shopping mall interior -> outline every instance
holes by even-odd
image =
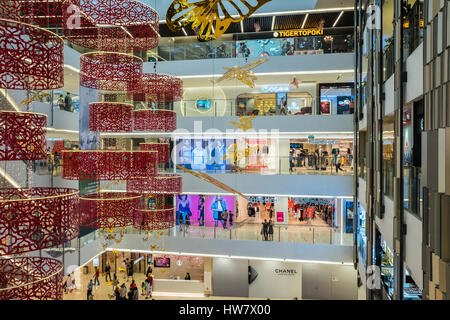
[[[450,300],[450,4],[448,0],[250,0],[41,0],[3,0],[0,4],[0,300],[420,300]]]

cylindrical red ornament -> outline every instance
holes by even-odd
[[[0,189],[0,255],[18,254],[38,250],[54,247],[77,237],[79,233],[78,190],[63,188],[52,188],[40,187],[29,189]]]
[[[147,194],[157,194],[161,195],[168,194],[178,194],[182,192],[182,176],[174,174],[166,174],[152,177],[148,179],[132,179],[127,181],[127,192],[133,192]]]
[[[133,118],[134,124],[134,130],[137,131],[160,132],[170,132],[175,131],[177,126],[176,119],[176,113],[170,110],[152,109],[145,109],[141,110],[135,110]]]
[[[0,258],[0,300],[62,300],[63,296],[63,263],[55,259],[34,257],[13,257],[11,258]]]
[[[40,160],[47,159],[46,146],[46,138],[47,116],[43,114],[23,112],[0,111],[0,135],[0,161],[27,160]]]
[[[158,152],[158,162],[161,163],[169,163],[170,161],[170,144],[168,143],[141,143],[140,146],[140,150],[145,151],[154,151]]]
[[[80,197],[80,204],[81,226],[95,228],[121,228],[132,224],[134,211],[142,208],[142,196],[132,193],[122,193],[106,192],[108,193],[93,194]]]
[[[47,30],[30,25],[10,20],[0,19],[0,88],[22,90],[47,90],[60,88],[64,86],[63,51],[64,43],[62,38],[55,34]]]
[[[152,210],[148,210],[140,209],[136,210],[134,216],[133,220],[133,224],[134,228],[148,231],[169,229],[175,226],[175,219],[174,208],[172,205],[171,207]]]
[[[80,86],[95,89],[107,91],[120,91],[124,92],[128,91],[130,87],[133,88],[134,84],[141,79],[143,72],[143,60],[135,56],[122,53],[98,52],[92,52],[80,56]]]
[[[89,105],[90,109],[89,128],[91,131],[102,132],[132,132],[132,118],[134,106],[131,104],[110,102],[94,102]]]
[[[126,180],[140,178],[148,178],[157,174],[158,164],[157,165],[158,156],[157,152],[151,151],[112,151],[104,150],[82,151],[79,150],[75,151],[63,151],[63,170],[62,175],[63,179],[74,180],[92,181],[109,180]]]
[[[183,96],[183,83],[182,79],[168,75],[152,73],[154,74],[143,74],[142,79],[129,90],[128,93],[134,96],[136,100],[140,101],[163,102],[176,102],[181,100]]]

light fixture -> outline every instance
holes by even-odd
[[[273,16],[272,21],[271,31],[274,31],[275,24],[276,18],[276,16]]]
[[[341,12],[336,20],[333,25],[333,28],[336,27],[337,24],[344,13],[344,11],[341,11]]]
[[[309,13],[307,13],[301,27],[301,29],[303,29],[309,16]]]
[[[244,33],[244,27],[243,20],[240,21],[241,33]]]

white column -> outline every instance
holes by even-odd
[[[290,144],[290,140],[288,139],[279,139],[279,160],[277,166],[277,171],[282,174],[288,174],[289,172],[289,162]]]

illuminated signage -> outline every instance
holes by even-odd
[[[261,88],[261,93],[280,93],[289,92],[290,90],[291,89],[287,86],[265,86]]]
[[[324,33],[323,29],[299,29],[295,30],[287,30],[274,32],[274,38],[292,37],[313,36],[319,36],[324,34]]]

